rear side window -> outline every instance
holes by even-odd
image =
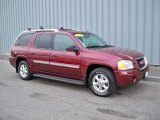
[[[19,46],[26,46],[31,38],[33,34],[25,34],[27,35],[23,35],[18,38],[14,45]]]
[[[52,43],[54,51],[55,50],[59,50],[66,51],[66,47],[67,48],[71,46],[75,45],[75,44],[72,39],[68,36],[63,34],[56,34],[54,38],[54,43]]]
[[[51,38],[51,34],[41,34],[43,35],[39,35],[36,39],[35,43],[35,47],[45,49],[50,49],[51,47],[51,41],[50,43]]]

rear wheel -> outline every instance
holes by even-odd
[[[20,61],[18,66],[18,70],[19,76],[22,78],[20,79],[26,80],[30,80],[32,77],[32,75],[30,71],[28,63],[25,61]]]
[[[116,89],[116,86],[115,79],[114,75],[112,71],[106,68],[100,67],[102,68],[97,68],[92,71],[89,76],[89,86],[92,92],[97,95],[100,96],[108,96],[112,94],[113,94]]]

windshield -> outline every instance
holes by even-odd
[[[107,42],[95,34],[91,33],[77,33],[73,35],[80,41],[83,46],[87,48],[100,47],[108,46]]]

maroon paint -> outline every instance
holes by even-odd
[[[33,44],[36,37],[36,36],[40,33],[35,33],[26,47],[22,46],[13,46],[11,50],[11,54],[9,58],[10,63],[15,67],[16,67],[16,59],[20,57],[26,59],[28,62],[32,73],[42,73],[51,75],[55,75],[63,77],[75,79],[84,80],[86,79],[86,74],[87,70],[90,65],[102,65],[108,67],[113,70],[113,71],[115,75],[117,86],[121,87],[130,84],[134,83],[139,80],[143,78],[146,71],[148,71],[148,65],[143,71],[139,70],[136,62],[135,59],[144,55],[141,53],[127,49],[125,49],[114,47],[105,48],[97,49],[89,49],[82,47],[82,46],[72,34],[73,33],[62,31],[58,31],[60,32],[46,32],[44,33],[53,34],[58,33],[65,34],[71,37],[76,44],[80,50],[79,53],[71,52],[56,51],[52,50],[47,50],[39,49],[35,48]],[[134,69],[125,71],[129,74],[125,75],[121,73],[122,71],[117,69],[117,62],[120,60],[129,60],[133,61]],[[80,65],[80,68],[73,68],[58,66],[47,64],[43,64],[33,63],[33,59],[60,63],[71,64],[75,64]],[[39,34],[43,34],[43,32],[42,32]]]

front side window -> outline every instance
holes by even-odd
[[[31,38],[33,34],[25,34],[27,35],[23,35],[18,38],[14,45],[19,46],[26,46]]]
[[[74,41],[68,36],[63,34],[56,34],[54,38],[53,47],[54,50],[59,50],[66,51],[66,48],[70,47],[75,45]]]
[[[50,44],[51,38],[51,34],[42,34],[38,36],[35,41],[35,47],[45,49],[50,49],[51,47],[51,42]]]

